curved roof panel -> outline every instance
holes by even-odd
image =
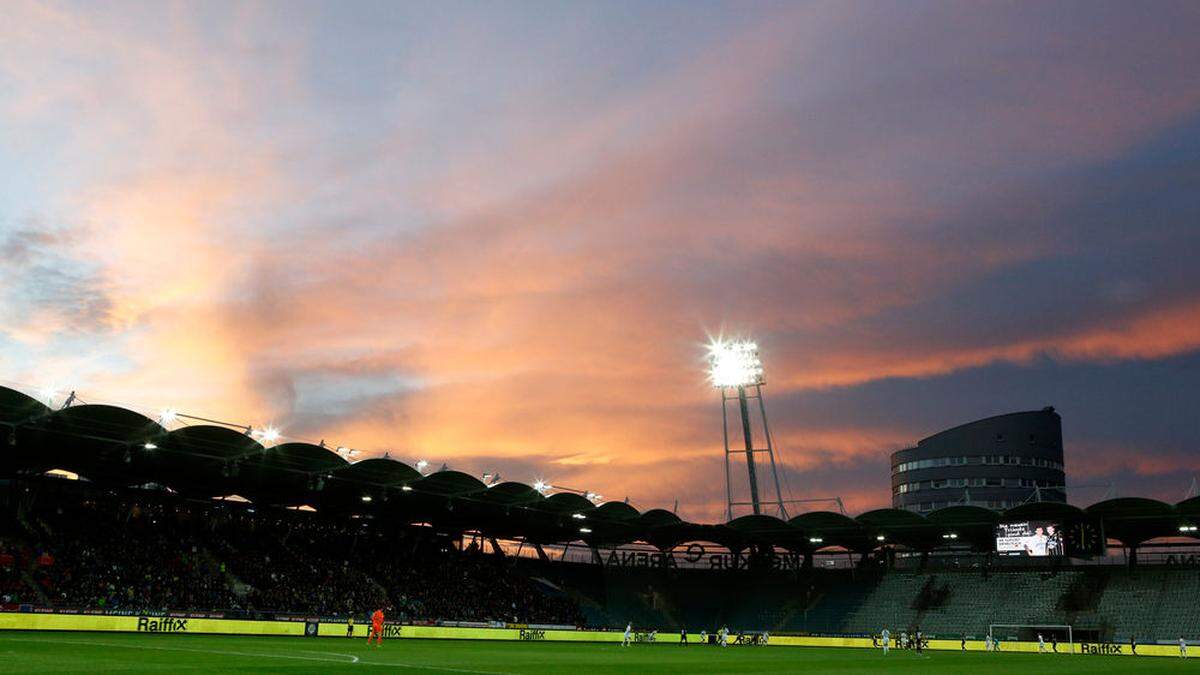
[[[473,476],[458,471],[442,471],[423,477],[409,465],[382,457],[350,464],[329,449],[307,443],[285,443],[267,449],[240,430],[214,425],[188,426],[170,432],[138,412],[113,406],[86,404],[55,411],[17,390],[0,387],[0,424],[11,427],[3,468],[24,471],[61,467],[95,480],[119,484],[158,482],[190,495],[243,494],[268,503],[328,505],[352,511],[386,508],[400,516],[483,531],[490,536],[524,536],[533,541],[556,542],[578,540],[583,533],[592,542],[620,543],[642,539],[663,548],[689,542],[713,542],[740,551],[752,545],[795,547],[811,552],[813,542],[869,551],[877,537],[925,551],[945,544],[946,532],[960,534],[956,541],[987,542],[998,519],[1101,519],[1107,534],[1131,546],[1161,536],[1177,536],[1179,526],[1200,519],[1200,497],[1172,505],[1150,499],[1128,498],[1103,501],[1082,510],[1067,504],[1044,502],[1022,505],[1000,514],[977,507],[955,506],[924,516],[904,510],[880,509],[852,518],[833,512],[808,512],[786,522],[765,515],[739,517],[727,524],[692,524],[661,508],[641,513],[623,502],[609,502],[597,507],[578,493],[561,492],[546,498],[529,485],[509,481],[489,488]]]
[[[368,458],[336,469],[333,475],[338,481],[348,481],[379,486],[393,486],[419,480],[422,475],[415,469],[402,462],[388,458]]]
[[[436,472],[414,482],[412,486],[415,490],[422,493],[445,496],[462,495],[485,491],[486,487],[481,481],[468,474],[451,470]]]
[[[615,501],[610,502],[606,502],[595,508],[595,517],[615,521],[635,521],[639,519],[641,514],[633,507],[623,502]]]
[[[645,528],[654,528],[668,526],[677,525],[683,522],[676,514],[664,509],[651,509],[642,514],[639,519],[641,525]]]
[[[264,451],[263,446],[242,432],[227,427],[214,425],[197,425],[180,428],[167,433],[162,439],[154,441],[156,449],[140,453],[147,466],[147,471],[158,482],[165,484],[182,493],[195,496],[216,496],[230,493],[229,484],[233,464],[238,458],[254,456]]]
[[[544,501],[539,503],[537,508],[547,511],[559,513],[577,512],[584,513],[592,511],[596,509],[595,505],[584,497],[575,493],[565,492],[560,492],[547,497]]]
[[[134,411],[109,405],[85,404],[59,410],[38,419],[23,429],[23,436],[28,435],[32,442],[40,443],[41,465],[68,469],[95,481],[126,485],[145,482],[146,477],[142,471],[141,450],[146,441],[159,441],[167,433],[158,423]]]
[[[993,527],[999,520],[999,513],[982,507],[969,505],[956,505],[933,511],[927,516],[927,520],[931,523],[943,526],[959,527],[970,526],[986,526],[990,534]]]
[[[1048,519],[1065,519],[1082,517],[1086,513],[1077,507],[1061,502],[1031,502],[1003,511],[1003,520]]]
[[[1200,518],[1200,496],[1182,501],[1176,505],[1176,509],[1181,515],[1192,518]]]
[[[19,391],[5,387],[0,386],[0,423],[6,423],[10,424],[27,421],[33,418],[46,415],[51,412],[50,408],[39,401]]]
[[[523,483],[510,481],[501,483],[487,488],[485,492],[473,495],[472,498],[481,502],[509,505],[520,505],[538,503],[544,499],[543,495],[529,485]]]
[[[1104,523],[1104,532],[1107,537],[1118,540],[1127,545],[1136,545],[1154,538],[1178,535],[1179,516],[1175,508],[1166,503],[1151,499],[1141,498],[1119,498],[1103,501],[1089,506],[1085,511],[1090,515],[1100,517]]]

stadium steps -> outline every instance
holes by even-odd
[[[1194,636],[1200,633],[1200,572],[1194,571],[1172,573],[1156,572],[1160,579],[1161,593],[1159,597],[1157,619],[1152,637],[1159,639],[1174,639],[1180,634]]]
[[[1111,577],[1098,605],[1098,613],[1102,618],[1107,637],[1124,641],[1133,635],[1145,641],[1159,636],[1153,634],[1159,624],[1158,615],[1164,599],[1164,588],[1167,582],[1167,576],[1153,570],[1140,569],[1130,570],[1112,571]]]
[[[927,574],[901,573],[886,574],[859,608],[849,615],[844,625],[844,630],[851,633],[866,634],[874,634],[884,627],[888,627],[895,634],[915,624],[918,612],[912,608],[912,603],[927,580]]]
[[[53,604],[50,598],[46,594],[40,584],[38,584],[28,569],[24,569],[20,571],[20,577],[22,582],[27,589],[32,592],[40,605],[45,606],[50,606]]]
[[[837,633],[848,632],[846,625],[848,617],[854,614],[874,591],[877,582],[876,578],[850,579],[827,587],[807,607],[803,607],[785,623],[781,630],[814,633]]]

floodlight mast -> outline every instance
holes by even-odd
[[[772,441],[766,416],[762,393],[765,381],[756,343],[748,341],[729,341],[718,339],[709,344],[710,379],[713,385],[722,391],[722,403],[727,501],[727,517],[732,521],[736,506],[750,506],[754,515],[760,515],[764,505],[776,507],[779,515],[786,520],[787,512],[780,488]],[[743,453],[746,457],[750,502],[735,502],[730,467],[730,456]],[[755,453],[766,453],[769,459],[775,491],[775,500],[764,502],[760,498]],[[729,402],[737,399],[744,449],[733,449],[730,444],[729,423]],[[763,436],[766,442],[766,448],[755,448],[749,400],[757,398]]]

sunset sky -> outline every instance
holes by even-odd
[[[890,503],[888,453],[941,429],[984,416],[1055,405],[1063,417],[1069,483],[1114,484],[1117,494],[1180,500],[1200,465],[1200,2],[522,2],[38,3],[9,0],[0,33],[0,381],[30,391],[49,386],[152,411],[161,407],[283,430],[284,436],[356,447],[366,452],[594,490],[644,509],[678,502],[684,518],[719,520],[723,497],[720,400],[702,373],[707,335],[753,335],[767,367],[767,401],[791,497],[843,496],[851,513]],[[1081,488],[1071,499],[1090,504],[1105,490]]]

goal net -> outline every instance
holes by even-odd
[[[1054,647],[1057,642],[1061,653],[1065,644],[1065,653],[1075,654],[1073,636],[1072,625],[1040,624],[989,624],[988,637],[994,639],[1000,639],[1001,645],[1005,641],[1037,642],[1039,634],[1043,637],[1047,651],[1055,651]]]

